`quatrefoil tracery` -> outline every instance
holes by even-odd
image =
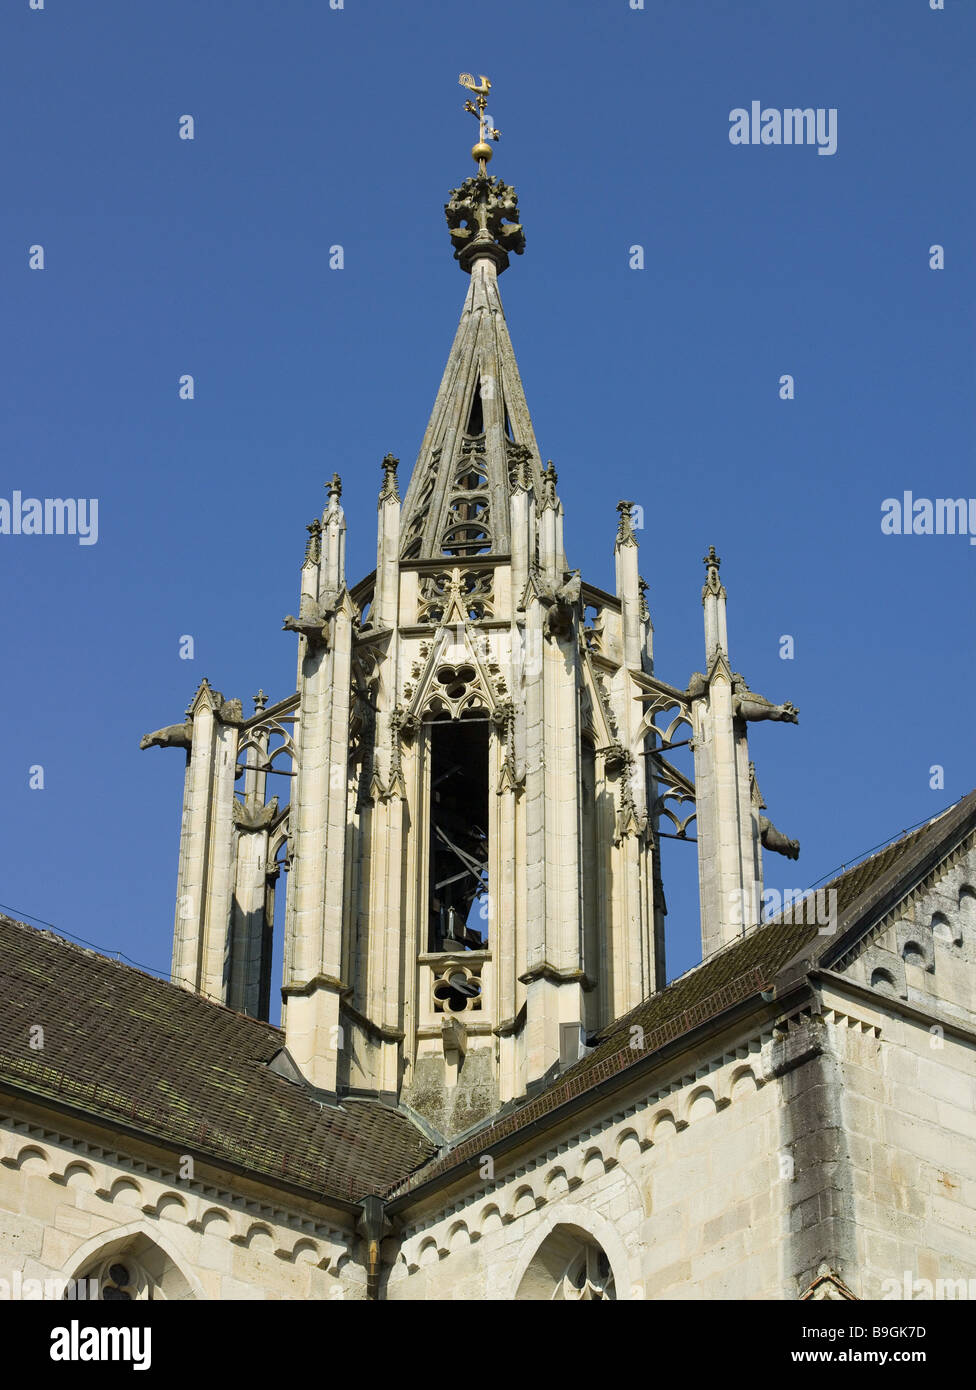
[[[433,1005],[435,1013],[456,1013],[481,1011],[482,1006],[482,986],[477,972],[466,964],[450,963],[440,970],[435,978],[433,986]]]

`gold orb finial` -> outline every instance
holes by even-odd
[[[472,157],[476,162],[487,162],[491,160],[493,153],[491,147],[487,142],[479,141],[473,146],[471,151]]]

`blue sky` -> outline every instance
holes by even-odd
[[[884,498],[974,496],[972,88],[976,11],[963,0],[865,0],[645,2],[446,4],[216,0],[46,0],[43,11],[9,0],[1,15],[3,208],[0,217],[0,495],[98,497],[99,541],[0,535],[5,731],[1,903],[164,972],[170,960],[183,756],[137,747],[143,732],[178,720],[203,674],[228,697],[293,690],[296,640],[279,627],[295,603],[306,529],[334,469],[343,474],[351,580],[373,568],[379,461],[390,450],[412,466],[467,286],[452,257],[441,205],[468,171],[473,127],[456,74],[488,72],[494,83],[490,111],[502,133],[492,170],[517,186],[528,244],[500,285],[541,449],[558,466],[569,557],[591,583],[610,588],[617,499],[644,507],[641,559],[655,625],[658,674],[679,686],[702,664],[701,555],[714,542],[724,562],[733,664],[764,695],[800,706],[800,726],[754,725],[750,743],[771,819],[803,845],[798,865],[767,855],[767,879],[797,889],[950,803],[976,784],[970,705],[976,550],[962,537],[881,535]],[[729,112],[756,100],[770,108],[837,108],[838,151],[729,144]],[[695,962],[699,938],[690,846],[667,845],[670,974]],[[178,378],[193,373],[197,398],[179,401]],[[28,269],[28,246],[44,245],[44,271]],[[178,139],[179,116],[194,116],[195,140]],[[945,246],[945,270],[929,269],[929,246]],[[180,635],[194,636],[195,660],[179,660]],[[332,244],[344,246],[345,269],[328,269]],[[795,637],[795,659],[779,659],[781,635]],[[784,373],[795,377],[795,400],[778,398]],[[931,765],[944,766],[944,790],[929,788]],[[29,767],[40,764],[45,789],[29,789]],[[628,266],[635,244],[644,247],[645,270]]]

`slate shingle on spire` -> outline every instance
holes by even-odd
[[[539,452],[496,280],[508,263],[508,248],[520,253],[525,240],[517,223],[501,220],[517,214],[517,198],[510,186],[479,174],[454,191],[446,209],[458,261],[471,278],[460,321],[405,499],[401,529],[403,559],[473,558],[480,555],[503,555],[511,551],[509,489],[526,475],[538,494],[542,479]]]

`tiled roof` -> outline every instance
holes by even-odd
[[[376,1101],[345,1099],[338,1107],[319,1104],[306,1090],[271,1071],[267,1064],[285,1045],[282,1031],[66,941],[0,915],[0,1081],[91,1114],[135,1127],[146,1134],[321,1195],[352,1201],[384,1188],[428,1159],[435,1149],[407,1117]],[[43,1027],[43,1050],[31,1049],[31,1028]]]

